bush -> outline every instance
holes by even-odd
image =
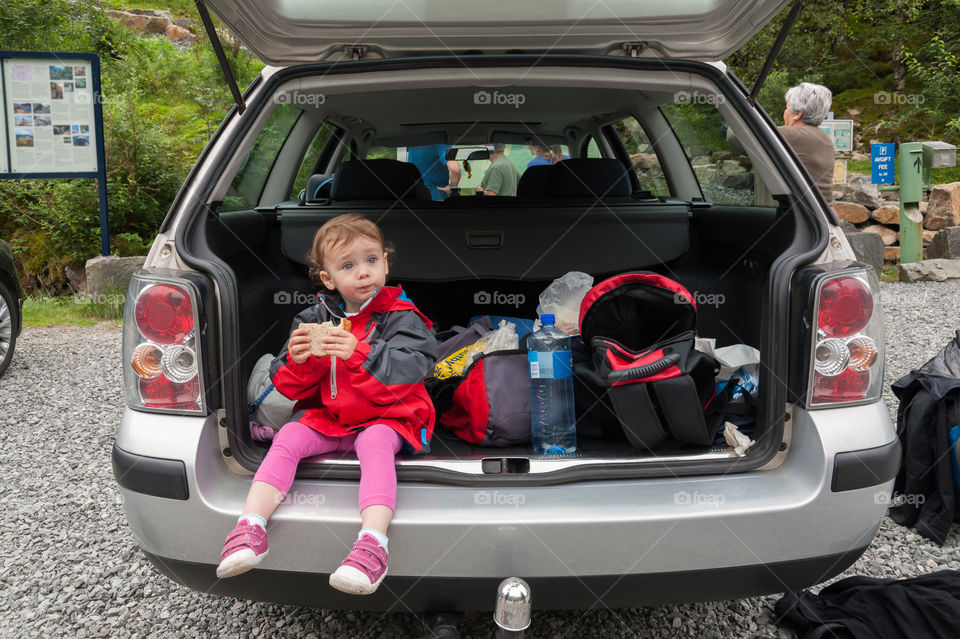
[[[7,50],[95,52],[100,55],[111,251],[122,256],[141,255],[148,250],[169,207],[193,162],[233,102],[210,45],[202,39],[189,49],[181,49],[162,37],[141,37],[126,29],[93,4],[63,0],[8,0],[0,4],[0,28]],[[97,181],[87,179],[0,181],[0,237],[11,243],[26,291],[44,295],[58,295],[71,291],[64,269],[82,269],[86,260],[100,254],[99,205]],[[235,44],[226,46],[227,57],[241,87],[249,83],[263,65]],[[121,9],[118,1],[100,5]]]

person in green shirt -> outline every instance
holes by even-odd
[[[480,185],[476,189],[478,193],[487,196],[516,196],[519,173],[512,163],[504,154],[506,145],[502,143],[494,143],[490,152],[491,164],[483,177]]]

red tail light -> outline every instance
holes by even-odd
[[[864,328],[871,318],[873,310],[873,296],[865,283],[852,277],[842,277],[829,281],[822,286],[820,294],[818,316],[818,327],[830,337],[847,337],[856,333]]]
[[[193,331],[193,307],[189,295],[181,288],[166,284],[156,284],[143,289],[136,302],[135,315],[137,326],[141,333],[150,340],[162,344],[182,343],[185,337]]]
[[[810,407],[841,403],[868,401],[879,397],[883,379],[883,328],[881,315],[874,312],[879,288],[872,270],[831,277],[821,281],[817,291],[814,313],[817,324],[812,348]]]
[[[164,409],[198,409],[199,382],[196,377],[185,383],[176,383],[161,375],[153,379],[140,379],[139,384],[140,395],[145,407]]]
[[[125,388],[128,405],[143,410],[184,413],[203,413],[203,393],[200,360],[198,356],[197,311],[197,295],[192,285],[187,282],[172,282],[141,279],[135,276],[131,283],[130,293],[136,303],[126,305],[127,310],[124,321]]]

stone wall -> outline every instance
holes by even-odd
[[[846,184],[834,185],[834,208],[846,233],[850,234],[858,232],[873,233],[879,235],[884,245],[884,259],[889,262],[899,262],[900,255],[899,236],[900,211],[898,193],[894,191],[879,191],[876,185],[871,184],[869,176],[850,173]],[[920,210],[923,220],[923,237],[924,257],[927,257],[929,246],[940,231],[960,226],[960,182],[933,186],[927,200],[920,203]]]

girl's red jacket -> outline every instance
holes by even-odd
[[[416,308],[399,287],[381,288],[358,314],[350,318],[350,332],[357,337],[358,343],[353,355],[345,361],[338,359],[332,366],[332,358],[311,356],[304,364],[296,364],[289,356],[286,346],[270,365],[271,378],[277,390],[286,397],[296,401],[294,416],[300,422],[326,435],[344,436],[376,423],[384,423],[397,431],[416,453],[427,447],[433,432],[436,411],[423,383],[435,364],[438,348],[431,321]],[[344,314],[335,297],[322,295],[320,303],[301,312],[293,321],[291,332],[301,323],[338,322]]]

